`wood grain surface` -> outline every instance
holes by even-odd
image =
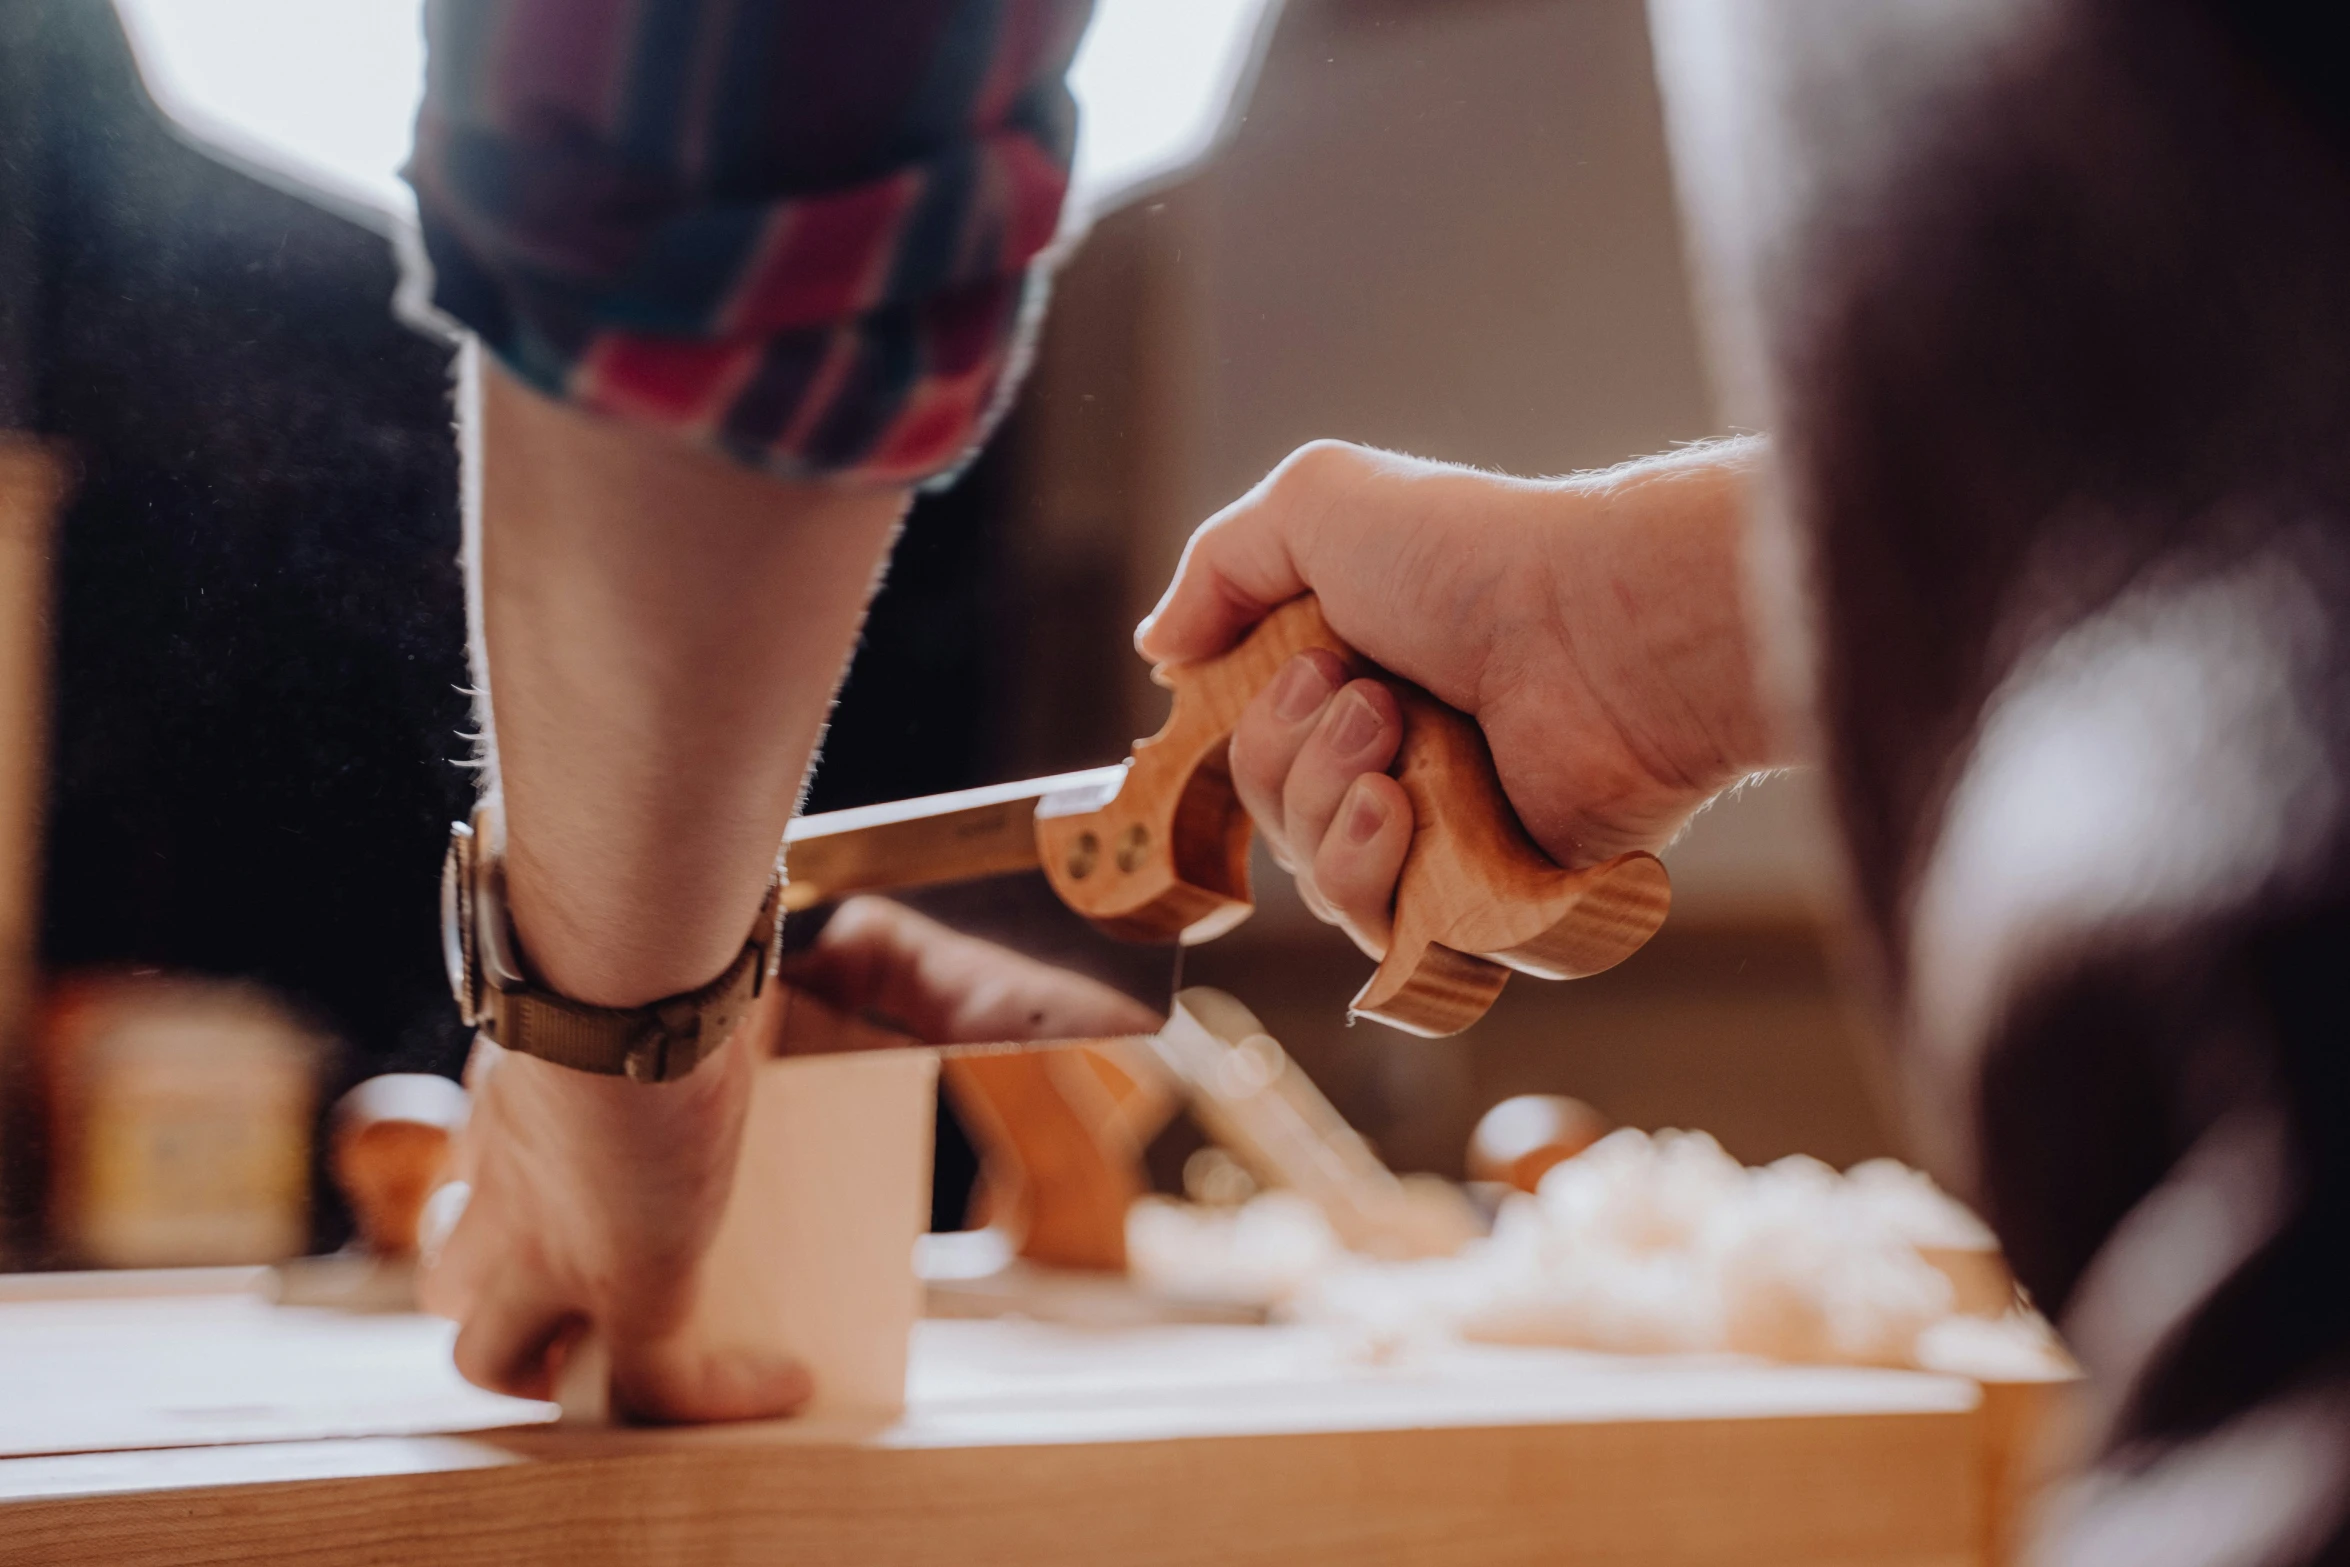
[[[216,1416],[218,1446],[0,1460],[0,1554],[12,1567],[215,1563],[631,1564],[960,1564],[1393,1563],[1957,1567],[1983,1559],[1979,1400],[1969,1381],[1921,1374],[1462,1348],[1377,1366],[1313,1329],[1191,1326],[1082,1331],[1020,1322],[926,1322],[917,1330],[907,1413],[889,1422],[833,1418],[678,1431],[509,1430],[240,1443],[234,1416]],[[298,1355],[277,1371],[209,1353],[218,1297],[179,1323],[87,1338],[80,1370],[120,1389],[163,1383],[174,1397],[206,1396],[196,1365],[214,1361],[238,1398],[363,1410],[404,1367],[423,1385],[445,1375],[445,1345],[408,1318],[346,1318],[347,1352],[380,1381],[336,1383]],[[31,1350],[19,1306],[0,1305],[0,1346]],[[49,1385],[70,1389],[74,1368],[57,1365]],[[519,1418],[543,1418],[547,1406],[512,1405]]]

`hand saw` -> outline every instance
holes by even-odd
[[[1416,828],[1400,876],[1391,947],[1349,1010],[1426,1038],[1456,1034],[1485,1014],[1512,970],[1555,980],[1595,975],[1639,949],[1666,916],[1670,893],[1664,866],[1651,854],[1633,851],[1584,869],[1566,870],[1542,855],[1508,805],[1480,730],[1464,715],[1379,669],[1336,637],[1310,594],[1282,605],[1225,655],[1157,667],[1152,677],[1174,694],[1168,721],[1122,763],[1094,770],[800,818],[786,832],[786,949],[822,942],[820,914],[859,894],[883,894],[960,933],[1038,964],[1102,983],[1164,1013],[1175,988],[1181,949],[1225,934],[1253,911],[1249,874],[1250,824],[1230,776],[1226,745],[1245,707],[1295,654],[1318,647],[1338,657],[1350,677],[1377,676],[1397,688],[1405,729],[1395,772],[1413,807]],[[993,988],[990,1019],[961,1018],[955,1037],[1020,1042],[1110,1034],[1085,1005],[1060,1006],[1036,969],[1019,965]],[[962,944],[949,961],[982,987],[989,983],[975,949]]]

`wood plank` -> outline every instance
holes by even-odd
[[[918,1330],[907,1414],[889,1423],[835,1418],[683,1431],[532,1430],[0,1460],[0,1555],[11,1563],[647,1563],[1133,1563],[1356,1561],[1429,1563],[1814,1564],[1955,1567],[1981,1558],[1977,1396],[1970,1382],[1921,1374],[1460,1347],[1375,1366],[1308,1328],[1164,1327],[1089,1333],[1018,1322],[927,1322]],[[198,1334],[124,1346],[134,1358],[188,1353]]]
[[[767,1060],[757,1067],[738,1166],[728,1204],[703,1262],[689,1341],[715,1350],[736,1345],[752,1359],[796,1360],[812,1373],[814,1408],[895,1413],[906,1389],[909,1336],[921,1309],[922,1287],[913,1270],[913,1246],[927,1227],[937,1060],[919,1049]],[[778,986],[761,1005],[779,1011],[786,999]]]
[[[1941,1442],[1926,1416],[1792,1422],[1758,1451],[1750,1422],[1372,1432],[995,1448],[943,1447],[882,1454],[859,1446],[703,1446],[681,1433],[612,1457],[21,1503],[0,1512],[0,1541],[21,1564],[278,1563],[612,1564],[1073,1562],[1091,1564],[1352,1562],[1674,1564],[1953,1567],[1976,1560],[1970,1496],[1951,1484]],[[1885,1479],[1863,1491],[1843,1482],[1861,1470]]]

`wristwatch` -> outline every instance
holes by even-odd
[[[746,944],[722,974],[697,989],[631,1008],[601,1007],[563,996],[529,980],[506,909],[502,860],[491,846],[491,821],[482,807],[470,822],[453,823],[442,879],[443,958],[463,1022],[502,1047],[578,1070],[651,1083],[675,1081],[688,1075],[741,1025],[772,975],[780,928],[781,878],[771,883]]]

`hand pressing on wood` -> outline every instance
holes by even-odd
[[[1171,587],[1137,633],[1138,648],[1156,662],[1220,653],[1275,606],[1311,590],[1333,630],[1362,654],[1478,721],[1511,804],[1541,849],[1570,869],[1667,842],[1712,795],[1754,771],[1783,762],[1759,695],[1742,594],[1740,544],[1748,479],[1760,456],[1759,442],[1714,444],[1567,480],[1523,481],[1326,441],[1306,446],[1193,535]],[[1374,956],[1385,955],[1397,878],[1412,836],[1412,811],[1391,770],[1403,733],[1395,695],[1377,679],[1346,680],[1336,658],[1310,652],[1295,658],[1250,706],[1231,739],[1232,770],[1241,799],[1311,907]]]
[[[423,1277],[426,1307],[463,1323],[455,1354],[460,1372],[480,1385],[526,1397],[552,1397],[566,1356],[591,1326],[611,1349],[613,1409],[636,1421],[716,1421],[791,1413],[812,1391],[806,1371],[788,1360],[757,1362],[704,1350],[693,1338],[704,1258],[730,1192],[751,1068],[762,1056],[791,1049],[793,1028],[839,1029],[850,1018],[871,1018],[928,1043],[1134,1035],[1157,1029],[1160,1015],[1110,987],[958,932],[883,898],[863,897],[841,906],[814,947],[788,960],[784,985],[722,1051],[683,1081],[654,1087],[574,1072],[482,1042],[467,1072],[474,1108],[459,1150],[457,1177],[468,1184],[467,1207]],[[793,991],[823,1002],[833,1015],[810,1020]],[[1129,1112],[1139,1120],[1152,1114],[1146,1095]]]
[[[611,1406],[623,1417],[648,1422],[729,1420],[791,1413],[812,1391],[806,1371],[788,1360],[756,1363],[704,1351],[692,1341],[699,1268],[730,1194],[753,1062],[748,1028],[683,1081],[654,1086],[582,1073],[478,1042],[466,1076],[473,1109],[458,1148],[456,1175],[469,1189],[464,1212],[424,1267],[419,1292],[426,1309],[462,1323],[454,1354],[459,1372],[477,1385],[522,1397],[554,1398],[566,1356],[592,1328],[611,1349]]]

